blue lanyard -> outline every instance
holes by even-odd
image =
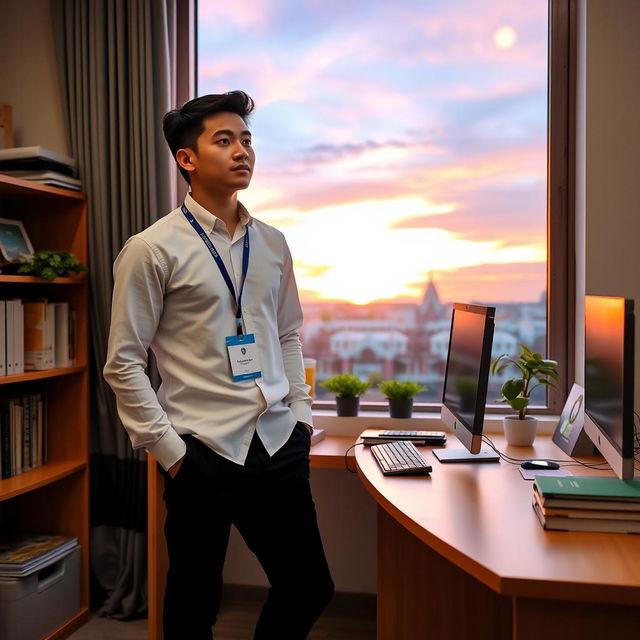
[[[229,290],[236,305],[236,317],[237,335],[242,335],[242,323],[241,300],[248,268],[250,248],[249,241],[249,227],[245,225],[245,237],[243,245],[242,271],[240,291],[236,300],[235,288],[225,265],[208,235],[204,230],[185,205],[183,204],[181,208],[184,215],[206,245],[214,259]]]

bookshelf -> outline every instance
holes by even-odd
[[[46,640],[57,640],[67,637],[88,619],[89,601],[88,584],[89,570],[89,500],[88,437],[89,418],[88,387],[88,279],[86,275],[60,278],[50,282],[38,277],[0,274],[0,299],[21,298],[45,298],[54,302],[68,302],[76,314],[76,361],[74,367],[56,368],[0,377],[0,399],[31,393],[45,392],[47,401],[47,461],[44,465],[0,481],[0,529],[11,528],[18,531],[76,536],[81,546],[81,608],[76,614],[47,636]],[[73,252],[81,263],[87,264],[87,203],[85,194],[33,183],[0,174],[0,217],[22,221],[35,250],[49,249]]]

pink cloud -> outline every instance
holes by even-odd
[[[530,246],[532,242],[543,242],[546,235],[546,220],[545,157],[544,149],[534,144],[504,151],[494,150],[455,162],[443,162],[427,167],[414,167],[394,172],[388,178],[375,180],[373,173],[347,173],[343,176],[332,173],[333,167],[329,165],[326,172],[321,166],[314,173],[297,175],[271,173],[263,177],[265,183],[273,187],[273,197],[263,201],[254,212],[259,218],[262,211],[295,206],[298,212],[292,215],[291,224],[301,224],[300,213],[328,206],[413,196],[426,199],[435,206],[452,205],[452,210],[436,217],[420,215],[408,218],[396,224],[394,228],[403,229],[440,228],[454,233],[462,239],[469,241],[498,241],[500,247]],[[289,224],[285,219],[283,229]]]
[[[272,4],[271,0],[252,0],[248,2],[221,2],[217,0],[198,0],[198,19],[201,24],[199,28],[213,31],[226,24],[230,23],[238,27],[246,29],[250,28],[263,30],[268,24]]]
[[[495,303],[521,302],[526,301],[535,302],[546,289],[546,263],[516,263],[512,264],[502,264],[480,265],[444,272],[435,272],[434,277],[441,299],[446,302],[461,301]],[[475,292],[471,297],[469,292]]]

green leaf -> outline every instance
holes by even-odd
[[[525,345],[521,343],[520,342],[521,355],[527,356],[529,358],[533,357],[533,352]]]
[[[524,376],[528,378],[529,377],[529,373],[525,365],[520,363],[521,362],[513,361],[513,364],[520,370],[523,375]]]
[[[327,390],[339,397],[355,397],[359,396],[367,390],[370,386],[370,382],[362,382],[357,375],[349,374],[342,374],[329,378],[320,384],[328,389]]]
[[[498,365],[504,358],[508,356],[508,354],[504,353],[495,358],[496,359],[492,362],[491,369],[492,374],[496,374],[496,369]],[[507,365],[503,365],[501,370]]]
[[[18,272],[38,276],[51,281],[57,277],[66,275],[70,271],[77,273],[88,271],[86,267],[77,261],[74,255],[67,252],[43,250],[35,252],[28,261],[19,267]]]
[[[502,386],[501,390],[502,394],[506,400],[510,402],[514,400],[523,390],[524,384],[523,380],[518,378],[519,379],[510,379],[505,382]]]
[[[423,391],[429,390],[428,388],[414,381],[408,381],[388,380],[378,384],[379,389],[384,396],[390,399],[408,399]]]
[[[517,411],[520,411],[528,406],[530,398],[526,397],[519,397],[509,402],[509,403],[512,408]]]
[[[56,277],[56,272],[53,268],[49,267],[44,267],[46,268],[43,268],[40,275],[45,279],[49,280],[50,281],[55,279]]]

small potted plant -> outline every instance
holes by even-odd
[[[50,281],[58,277],[65,276],[70,272],[77,274],[88,271],[85,265],[78,262],[74,254],[60,251],[41,250],[43,251],[37,251],[24,263],[17,270],[19,274],[35,275]]]
[[[495,375],[501,374],[505,368],[511,366],[516,368],[518,375],[505,381],[501,387],[502,401],[506,401],[517,414],[503,417],[503,425],[506,438],[508,444],[518,446],[530,446],[534,441],[537,429],[537,419],[527,415],[532,391],[537,387],[541,385],[557,389],[555,383],[560,381],[556,361],[544,359],[540,353],[535,353],[526,346],[520,343],[520,352],[517,358],[511,357],[507,354],[502,354],[495,359],[491,366],[491,372]]]
[[[320,384],[336,396],[337,416],[358,416],[359,402],[360,397],[370,386],[370,382],[362,382],[358,376],[351,374],[341,374],[329,378]]]
[[[412,414],[413,402],[413,397],[419,393],[429,389],[415,381],[409,381],[387,380],[378,384],[379,391],[388,399],[389,407],[390,417],[395,418],[410,418]]]

